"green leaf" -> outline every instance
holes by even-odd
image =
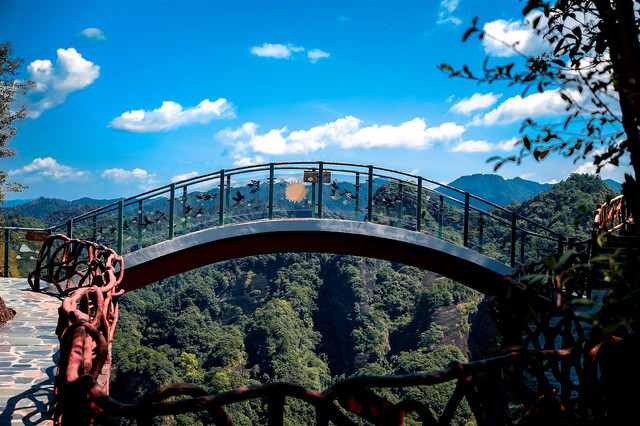
[[[573,118],[572,114],[571,116],[570,114],[565,121],[564,124],[564,130],[566,130],[570,122]]]
[[[468,29],[467,30],[463,36],[462,41],[466,41],[470,35],[474,33],[475,32],[479,31],[477,28],[473,27]]]
[[[552,271],[555,271],[557,265],[556,261],[555,256],[551,255],[542,259],[542,263],[546,266]]]
[[[548,155],[550,151],[548,148],[547,150],[541,151],[539,152],[539,156],[540,160],[544,160]]]
[[[525,149],[529,151],[531,150],[531,142],[527,135],[523,136],[522,141]]]
[[[574,252],[573,250],[566,250],[568,251],[564,252],[558,260],[557,263],[557,267],[560,268],[561,268],[568,259],[572,256],[573,256]]]
[[[540,20],[541,20],[541,16],[538,16],[533,20],[532,25],[535,30],[539,24]]]

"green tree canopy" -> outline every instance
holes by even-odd
[[[13,51],[11,44],[8,42],[0,44],[0,158],[14,157],[17,153],[8,146],[12,138],[17,134],[19,122],[27,117],[27,109],[24,105],[17,109],[13,109],[13,105],[17,103],[17,95],[24,95],[33,85],[32,81],[16,79],[23,62],[23,59],[12,57]],[[20,191],[25,188],[24,186],[13,182],[7,182],[8,175],[4,170],[0,170],[0,202],[3,200],[5,192],[11,192]]]
[[[538,0],[528,0],[523,11],[528,23],[551,47],[541,55],[528,57],[519,52],[517,43],[509,46],[523,61],[494,64],[487,58],[480,73],[466,65],[457,70],[446,62],[438,67],[448,75],[470,79],[485,83],[505,82],[523,87],[523,94],[532,89],[538,91],[557,90],[566,104],[566,115],[560,122],[540,123],[528,118],[522,124],[519,154],[505,157],[493,156],[486,161],[495,163],[495,171],[508,162],[520,163],[525,157],[531,156],[537,161],[542,161],[552,153],[558,153],[573,160],[592,159],[598,171],[607,164],[617,166],[623,158],[629,158],[636,178],[627,174],[623,189],[637,218],[639,204],[637,199],[640,189],[636,180],[640,174],[640,66],[638,62],[640,55],[639,27],[640,23],[640,12],[634,0],[560,0],[553,2]],[[493,36],[478,27],[476,18],[463,37],[464,41],[476,33],[480,39]]]

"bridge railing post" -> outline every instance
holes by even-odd
[[[219,179],[220,179],[219,188],[219,226],[224,226],[224,196],[225,186],[224,182],[225,176],[225,170],[221,168]]]
[[[72,237],[73,239],[73,219],[69,219],[67,222],[67,237],[71,239]]]
[[[417,195],[416,218],[416,231],[419,232],[421,231],[421,227],[422,199],[422,177],[418,177],[417,188]]]
[[[273,219],[273,205],[274,199],[273,201],[274,193],[274,163],[270,163],[269,172],[269,190],[268,219],[271,220]]]
[[[117,234],[117,254],[122,256],[123,252],[123,208],[124,204],[123,200],[119,200],[118,205],[118,211]]]
[[[174,230],[175,208],[175,183],[172,183],[170,188],[169,213],[169,235],[168,239],[171,240],[174,238]]]
[[[311,215],[312,219],[317,217],[316,200],[316,183],[312,181],[311,186],[312,191],[311,200]]]
[[[369,164],[368,169],[368,197],[367,201],[368,209],[368,221],[371,222],[373,221],[373,183],[374,185],[373,178],[373,166]]]
[[[319,162],[318,173],[318,213],[317,215],[318,219],[322,219],[323,199],[323,182],[324,164],[323,162]]]
[[[231,210],[231,175],[226,174],[226,192],[225,196],[226,202],[226,209],[225,224],[229,224],[230,222]]]
[[[187,219],[188,195],[187,186],[183,186],[182,203],[182,220],[181,218],[182,226],[182,235],[186,235],[187,231],[187,224],[188,226]]]
[[[438,213],[437,211],[438,217],[438,239],[442,239],[443,235],[443,224],[444,202],[444,196],[440,194],[439,198]]]
[[[558,238],[558,253],[561,254],[563,253],[564,249],[564,239],[563,235],[559,235]]]
[[[360,173],[356,171],[355,182],[355,210],[354,208],[355,214],[355,220],[359,222],[360,200]]]
[[[514,212],[512,212],[511,223],[511,232],[510,255],[510,263],[511,267],[515,267],[516,252],[517,232],[517,214]]]
[[[97,242],[97,217],[95,214],[92,218],[92,241]]]
[[[525,256],[526,236],[526,231],[523,229],[521,232],[520,252],[520,263],[523,264],[525,263]]]
[[[142,249],[142,239],[143,207],[143,202],[141,199],[138,203],[138,214],[137,227],[138,245],[138,249]]]
[[[465,191],[464,217],[463,236],[463,242],[465,247],[469,247],[469,223],[470,219],[469,210],[469,193]]]
[[[402,228],[403,203],[402,199],[403,191],[403,183],[399,179],[398,184],[398,195],[399,199],[397,217],[397,224],[396,224],[398,228]]]
[[[10,276],[9,272],[10,254],[9,252],[10,248],[10,244],[11,232],[9,229],[5,229],[4,236],[5,239],[4,244],[4,277],[8,277]]]

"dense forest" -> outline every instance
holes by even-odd
[[[173,277],[128,294],[120,299],[121,315],[113,345],[112,396],[122,400],[131,400],[169,383],[190,382],[213,392],[221,392],[252,384],[279,381],[293,382],[320,391],[344,377],[362,374],[402,374],[443,369],[452,361],[463,361],[474,355],[467,344],[482,296],[464,286],[420,269],[382,261],[352,257],[309,253],[258,256],[225,262]],[[261,423],[265,414],[260,406],[246,403],[233,408],[229,413],[238,424]],[[439,412],[446,402],[445,394],[453,390],[452,385],[420,390],[417,396]],[[288,404],[285,416],[291,424],[307,424],[313,421],[313,411],[299,403]],[[472,417],[466,406],[456,414],[456,423],[463,424]],[[477,341],[488,342],[491,330],[473,330]],[[191,414],[180,421],[196,422],[196,416]],[[407,396],[398,391],[391,399]]]

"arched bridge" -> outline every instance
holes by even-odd
[[[562,236],[507,209],[473,195],[426,178],[371,165],[325,162],[288,162],[266,164],[223,170],[174,183],[110,204],[45,230],[49,234],[63,233],[70,237],[110,246],[124,257],[127,272],[122,288],[129,290],[186,270],[223,260],[256,254],[304,251],[359,255],[386,259],[425,268],[450,277],[488,294],[494,292],[483,283],[496,282],[495,278],[510,273],[514,267],[532,257],[539,258],[541,252],[554,252],[563,249]],[[21,253],[13,256],[19,262],[34,262],[21,252],[30,250],[27,242],[19,242],[19,229],[5,229],[5,271],[8,267],[11,248]]]
[[[124,256],[126,271],[122,284],[123,290],[128,291],[176,274],[215,262],[259,254],[293,252],[317,252],[358,255],[374,258],[381,258],[427,269],[449,277],[487,294],[497,294],[493,287],[499,282],[499,278],[512,272],[512,268],[479,253],[424,234],[397,228],[362,222],[339,220],[288,219],[234,224],[221,229],[215,228],[199,231],[145,248]]]

